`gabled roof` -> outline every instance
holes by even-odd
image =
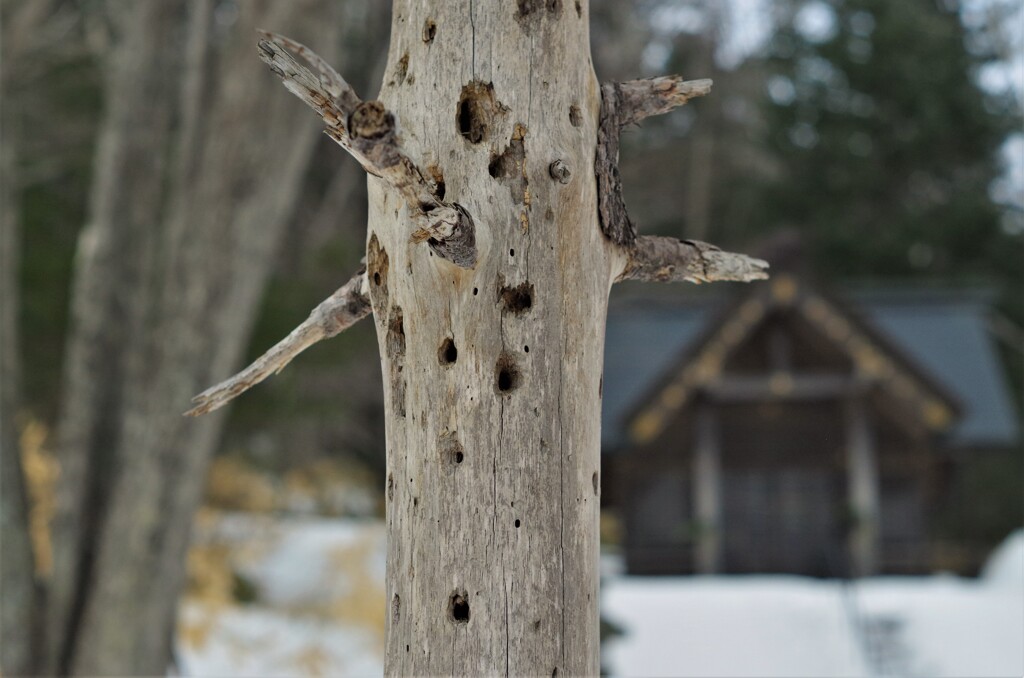
[[[683,408],[690,390],[722,364],[722,347],[708,347],[715,337],[732,337],[732,345],[764,316],[766,295],[794,303],[826,332],[847,347],[860,372],[888,380],[888,386],[919,403],[920,418],[933,430],[946,433],[950,445],[961,447],[1011,445],[1019,439],[1018,422],[997,356],[984,325],[990,299],[985,294],[944,291],[892,290],[868,293],[848,292],[846,301],[831,298],[800,283],[799,289],[782,277],[729,303],[719,295],[705,295],[677,304],[638,299],[610,306],[606,344],[602,444],[606,451],[626,445],[632,436],[655,430],[665,416],[631,416],[643,410]]]

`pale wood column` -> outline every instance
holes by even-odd
[[[870,576],[877,571],[879,548],[879,534],[880,498],[878,468],[874,434],[869,419],[865,400],[862,395],[855,395],[847,400],[845,404],[848,500],[853,516],[853,524],[848,537],[851,572],[854,577]]]
[[[709,404],[703,403],[697,407],[693,475],[693,492],[698,529],[695,557],[696,571],[703,574],[717,573],[721,565],[721,531],[722,525],[721,480],[721,458],[719,434],[716,418]]]

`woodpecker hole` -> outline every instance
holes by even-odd
[[[446,366],[452,365],[457,361],[458,353],[457,348],[452,338],[445,338],[445,339],[442,343],[438,353],[438,358],[441,365]]]
[[[422,35],[423,42],[429,45],[432,43],[435,37],[437,28],[436,24],[432,19],[428,18],[424,24]],[[577,3],[577,9],[579,6],[578,1]]]
[[[519,518],[514,521],[514,525],[517,529],[518,528],[521,526],[521,522]]]
[[[400,59],[396,68],[396,74],[399,84],[403,84],[405,82],[408,71],[409,59],[409,55],[407,51]]]
[[[455,591],[449,599],[448,612],[448,616],[450,621],[457,624],[465,624],[469,622],[470,616],[470,609],[468,599],[468,594],[464,591]]]
[[[534,290],[533,285],[527,282],[514,287],[502,287],[499,293],[499,297],[506,311],[517,315],[521,315],[532,308],[532,297]]]
[[[507,394],[514,390],[518,387],[520,380],[520,374],[510,354],[504,352],[499,358],[496,365],[496,387],[499,394]]]
[[[389,258],[387,252],[381,245],[375,233],[372,233],[367,246],[367,273],[373,284],[370,292],[374,307],[378,309],[386,309],[389,303],[388,277],[389,269]]]
[[[599,476],[597,472],[594,472],[592,476],[592,483],[594,494],[597,495],[599,494]]]
[[[535,13],[545,10],[557,17],[560,13],[562,8],[562,0],[517,0],[517,13],[516,18],[521,21],[528,18]]]
[[[493,86],[489,83],[483,83],[479,81],[472,81],[463,87],[457,107],[456,121],[459,133],[471,143],[476,144],[486,140],[493,125],[494,117],[504,110],[494,96]]]
[[[582,124],[582,115],[580,109],[576,104],[572,104],[569,109],[569,118],[570,122],[573,127],[580,127]]]
[[[427,172],[434,183],[435,187],[433,193],[437,200],[443,200],[445,196],[445,184],[443,172],[438,165],[434,164],[427,165]],[[426,203],[421,203],[420,208],[423,212],[428,212],[438,207],[434,204]]]
[[[439,439],[439,449],[442,462],[452,465],[460,465],[465,459],[465,454],[464,449],[457,437],[455,432],[448,432],[441,435]]]

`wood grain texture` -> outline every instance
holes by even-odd
[[[403,150],[393,114],[378,101],[362,101],[344,79],[328,63],[309,48],[291,39],[265,31],[260,31],[259,56],[282,80],[286,88],[319,114],[327,126],[324,132],[353,156],[368,173],[385,181],[404,198],[410,220],[417,226],[410,236],[413,242],[426,242],[437,255],[461,267],[472,268],[476,260],[475,226],[471,214],[461,205],[444,201],[442,184],[431,178]],[[299,62],[296,55],[301,57],[317,69],[318,75]]]
[[[618,122],[621,127],[638,123],[647,117],[664,114],[686,103],[693,98],[709,94],[713,83],[711,79],[702,79],[687,81],[677,74],[629,81],[613,84],[617,91],[618,113]]]
[[[614,280],[751,280],[764,277],[765,263],[697,242],[637,236],[622,201],[617,164],[620,128],[707,92],[711,82],[662,78],[604,86],[603,97],[589,58],[588,3],[530,0],[477,7],[475,3],[395,0],[388,65],[379,101],[362,102],[333,70],[300,44],[266,33],[260,55],[296,94],[321,114],[333,139],[355,156],[368,172],[369,210],[365,282],[375,321],[385,383],[387,567],[386,675],[597,675],[599,671],[598,604],[601,375],[608,290]],[[274,356],[211,391],[209,403],[267,374],[323,332],[311,317]],[[319,75],[297,62],[292,53],[310,61]]]
[[[394,114],[405,152],[443,173],[447,200],[456,201],[474,216],[479,257],[475,270],[461,269],[408,242],[408,205],[383,181],[371,176],[367,266],[385,380],[387,443],[388,607],[385,674],[390,675],[598,675],[598,497],[601,371],[607,293],[622,256],[599,229],[594,171],[599,94],[589,55],[587,2],[478,3],[397,1],[394,5],[390,55],[380,99]],[[559,161],[568,172],[560,172],[553,178],[550,166]]]
[[[652,282],[678,282],[682,281],[698,283],[718,281],[738,281],[745,282],[767,279],[768,262],[742,254],[727,252],[707,243],[661,236],[641,236],[629,251],[626,265],[615,281],[634,280]]]

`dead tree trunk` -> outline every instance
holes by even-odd
[[[604,328],[608,290],[615,280],[746,280],[764,277],[764,263],[695,242],[637,235],[622,202],[617,165],[619,129],[707,92],[711,82],[665,78],[599,86],[590,63],[587,1],[533,0],[495,4],[395,0],[390,53],[380,101],[363,102],[332,69],[301,45],[267,34],[260,55],[294,92],[322,115],[330,136],[356,157],[371,176],[366,268],[258,364],[197,397],[193,415],[213,409],[286,364],[315,335],[328,336],[373,310],[384,374],[387,429],[388,614],[385,668],[386,675],[598,675],[598,531],[600,476],[599,440]],[[302,66],[292,55],[305,57],[319,73]]]

